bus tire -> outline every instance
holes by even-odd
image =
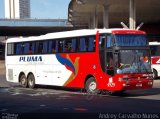
[[[158,76],[157,72],[154,68],[153,70],[153,77],[155,80]]]
[[[23,88],[27,88],[28,84],[27,83],[27,79],[25,75],[26,74],[22,74],[20,77],[20,83]]]
[[[87,92],[87,93],[92,94],[97,94],[98,93],[96,80],[95,79],[94,77],[90,77],[86,82],[85,84],[85,88]]]
[[[28,87],[30,88],[34,88],[35,86],[35,78],[33,74],[29,74],[28,79]]]

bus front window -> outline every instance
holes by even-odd
[[[115,46],[146,46],[147,44],[147,40],[145,36],[145,35],[130,34],[116,34],[114,38],[115,38]]]
[[[149,50],[120,50],[119,54],[118,61],[115,62],[116,68],[117,68],[117,72],[118,74],[133,73],[147,73],[151,72],[151,65],[150,61],[151,62],[149,57],[150,55],[150,54]]]

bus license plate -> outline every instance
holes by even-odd
[[[136,84],[136,87],[142,87],[142,85],[143,84],[140,83]]]

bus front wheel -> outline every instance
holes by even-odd
[[[28,84],[27,83],[27,79],[25,75],[26,74],[22,74],[20,77],[20,81],[21,85],[23,88],[27,88]]]
[[[29,74],[28,79],[28,84],[29,88],[34,88],[35,86],[35,79],[33,74]]]
[[[96,80],[95,79],[94,77],[90,77],[86,82],[85,84],[85,88],[87,92],[87,93],[91,93],[94,94],[98,93]]]

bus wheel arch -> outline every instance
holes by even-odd
[[[85,81],[84,85],[85,89],[87,92],[87,93],[91,93],[94,94],[98,93],[98,88],[96,78],[92,75],[87,75],[85,79]]]
[[[28,86],[28,81],[26,76],[24,72],[21,72],[19,75],[19,82],[20,82],[22,87],[25,88],[29,87]]]
[[[153,77],[155,80],[158,76],[158,73],[156,69],[153,69]]]
[[[29,89],[30,88],[34,88],[35,86],[35,77],[33,73],[31,71],[30,74],[29,72],[27,76],[28,84]]]

